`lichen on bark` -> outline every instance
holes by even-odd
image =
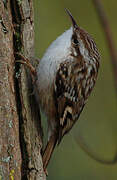
[[[24,179],[32,179],[44,180],[46,179],[45,175],[43,171],[43,167],[41,155],[42,141],[41,135],[42,133],[39,108],[36,101],[34,95],[31,94],[33,90],[33,86],[30,75],[29,71],[23,66],[18,64],[15,67],[15,53],[18,52],[22,53],[29,58],[34,56],[34,33],[33,0],[13,0],[15,1],[10,0],[4,1],[0,0],[0,59],[0,131],[0,179],[13,179],[17,180]]]

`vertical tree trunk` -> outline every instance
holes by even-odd
[[[9,179],[13,177],[16,179],[20,179],[21,177],[21,153],[19,139],[19,128],[18,115],[16,105],[16,101],[14,83],[14,62],[13,41],[13,34],[12,21],[12,17],[10,8],[10,4],[8,1],[7,8],[5,6],[3,2],[4,1],[0,1],[0,179]]]
[[[34,180],[32,179],[41,180],[45,180],[46,178],[44,174],[43,169],[42,161],[40,152],[42,147],[41,134],[42,134],[40,116],[39,110],[34,95],[31,95],[33,88],[30,75],[28,71],[23,67],[25,66],[17,65],[15,68],[15,52],[19,52],[23,54],[28,57],[34,57],[34,33],[33,10],[33,0],[0,0],[0,179],[9,179],[14,180],[27,179]]]

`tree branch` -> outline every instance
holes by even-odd
[[[17,64],[16,69],[17,73],[21,72],[17,82],[16,83],[16,88],[18,93],[17,99],[18,105],[18,109],[20,120],[20,141],[22,156],[22,177],[23,179],[34,180],[44,180],[47,178],[46,177],[43,171],[43,167],[41,155],[42,143],[42,134],[41,121],[39,108],[35,98],[34,95],[31,95],[33,91],[33,85],[30,73],[24,66],[21,66]],[[33,12],[34,14],[33,6],[33,0],[22,0],[21,2],[17,1],[11,1],[12,12],[13,18],[14,27],[15,31],[14,36],[14,53],[18,52],[22,53],[32,61],[33,60],[29,57],[34,57],[34,18]]]
[[[117,151],[115,154],[113,158],[114,159],[103,159],[100,157],[94,152],[93,152],[85,142],[83,138],[80,136],[76,138],[75,138],[77,143],[80,147],[89,157],[98,162],[102,164],[109,165],[113,165],[117,163]]]
[[[42,133],[40,113],[35,97],[31,95],[33,90],[33,85],[32,80],[30,74],[25,66],[21,66],[17,62],[15,67],[15,58],[16,52],[22,53],[32,61],[34,61],[30,57],[34,57],[34,30],[33,13],[34,15],[33,6],[33,0],[0,0],[0,179],[13,179],[18,180],[22,179],[29,180],[45,180],[46,178],[45,174],[43,170],[43,166],[41,154],[42,144]]]
[[[19,137],[19,120],[17,111],[16,100],[16,96],[14,77],[14,62],[13,41],[13,32],[12,19],[12,15],[10,9],[10,1],[3,2],[5,1],[0,0],[0,179],[13,179],[17,180],[21,179],[21,162],[22,164]]]

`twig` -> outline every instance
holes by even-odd
[[[109,165],[113,165],[117,163],[117,153],[115,153],[115,157],[114,155],[113,159],[102,159],[101,157],[97,156],[97,154],[96,153],[91,151],[89,147],[90,146],[86,146],[88,145],[84,142],[84,140],[80,135],[79,137],[75,137],[77,143],[84,152],[90,157],[94,160],[102,164]]]
[[[115,44],[113,39],[111,30],[109,22],[105,12],[103,6],[101,2],[101,0],[92,0],[95,7],[101,23],[102,27],[104,31],[108,46],[110,53],[111,61],[113,69],[113,73],[115,84],[116,92],[117,94],[117,49],[115,48]]]

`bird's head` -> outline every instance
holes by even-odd
[[[84,30],[78,26],[75,20],[72,15],[68,9],[66,9],[66,11],[70,18],[72,23],[72,30],[71,43],[71,47],[72,55],[76,57],[81,56],[87,61],[91,61],[97,59],[95,60],[99,60],[100,57],[95,43],[91,36]]]

